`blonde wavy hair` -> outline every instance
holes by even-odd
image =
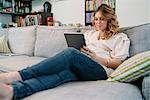
[[[106,4],[101,4],[95,12],[93,16],[93,21],[92,22],[93,26],[95,26],[95,22],[94,24],[95,18],[94,17],[97,12],[101,12],[105,20],[106,18],[107,21],[107,29],[106,27],[104,39],[108,39],[113,36],[119,33],[119,25],[117,19],[117,17],[114,10],[109,6]]]

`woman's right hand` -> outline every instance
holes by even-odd
[[[90,57],[94,57],[96,54],[96,53],[88,48],[89,47],[84,46],[79,50],[82,52],[90,56]]]

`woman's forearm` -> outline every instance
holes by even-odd
[[[84,46],[85,47],[81,48],[81,51],[88,55],[89,56],[95,61],[98,63],[108,67],[111,68],[115,69],[116,68],[123,62],[119,59],[112,58],[111,56],[107,58],[103,58],[99,56],[98,57],[96,53],[92,51],[88,48]]]

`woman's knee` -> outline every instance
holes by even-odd
[[[80,51],[72,47],[69,47],[63,51],[66,53],[68,53],[72,55],[79,52]]]

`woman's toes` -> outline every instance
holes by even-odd
[[[9,85],[1,83],[0,84],[0,100],[11,100],[13,96],[13,88]]]

